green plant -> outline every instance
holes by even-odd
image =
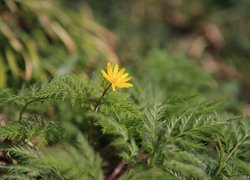
[[[140,178],[149,179],[221,179],[245,177],[249,176],[250,161],[249,157],[250,139],[249,129],[250,125],[248,120],[228,113],[220,107],[224,103],[220,104],[207,99],[216,96],[214,90],[203,92],[200,87],[206,87],[213,79],[208,75],[198,70],[193,66],[185,65],[186,58],[181,57],[177,62],[174,55],[166,55],[159,51],[155,51],[148,57],[149,70],[144,70],[145,76],[136,78],[134,75],[134,87],[125,91],[107,91],[100,102],[101,94],[107,85],[106,81],[99,75],[91,78],[81,79],[75,75],[69,75],[58,77],[40,87],[25,88],[16,95],[7,90],[0,92],[2,112],[7,115],[6,124],[0,128],[0,135],[4,140],[1,146],[7,165],[1,165],[4,177],[14,179],[18,177],[23,178],[100,179],[113,179],[119,177],[123,179],[136,179]],[[168,78],[172,72],[170,70],[168,76],[157,67],[167,66],[166,60],[170,64],[176,61],[174,73],[191,80],[196,74],[204,77],[207,81],[193,81],[191,85],[180,79]],[[151,80],[154,71],[159,80]],[[175,85],[183,86],[176,93]],[[151,86],[147,87],[146,79],[150,80]],[[8,109],[12,109],[12,113],[8,113]],[[154,67],[152,63],[159,64]],[[95,111],[97,104],[99,109]],[[91,136],[88,135],[91,128]],[[157,94],[153,92],[161,92]]]

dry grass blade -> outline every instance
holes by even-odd
[[[53,22],[51,25],[51,27],[56,34],[58,35],[64,44],[71,53],[75,52],[77,49],[77,47],[74,41],[64,28],[57,22]]]
[[[19,52],[23,49],[23,47],[19,40],[17,38],[15,34],[7,24],[0,20],[0,30],[4,36],[8,39],[9,39],[9,41],[11,45],[13,48],[14,49]]]

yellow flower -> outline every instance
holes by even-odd
[[[112,84],[112,90],[115,91],[115,88],[128,88],[133,87],[133,84],[127,82],[133,78],[130,78],[128,73],[125,73],[125,68],[123,68],[120,70],[119,71],[119,66],[120,65],[116,64],[113,71],[111,64],[109,62],[107,65],[107,74],[104,70],[100,71],[102,72],[102,76],[108,81]]]

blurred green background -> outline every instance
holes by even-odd
[[[209,0],[192,0],[188,1],[180,0],[128,0],[124,1],[110,0],[103,1],[91,0],[77,0],[73,1],[67,0],[0,0],[0,88],[10,88],[17,89],[26,84],[39,83],[43,81],[49,81],[52,77],[67,74],[73,72],[82,77],[90,76],[94,70],[104,66],[108,60],[114,63],[121,63],[127,66],[135,76],[143,76],[145,69],[149,68],[146,59],[152,60],[163,53],[170,57],[180,54],[192,64],[196,64],[202,71],[206,71],[216,79],[210,87],[228,98],[231,105],[232,111],[241,112],[245,115],[250,115],[249,105],[250,101],[250,63],[249,59],[250,55],[250,23],[249,19],[250,13],[249,9],[250,2],[246,0],[225,0],[221,1]],[[188,65],[178,70],[172,69],[165,69],[161,71],[172,71],[174,78],[178,78],[178,72],[184,72],[183,78],[189,70]],[[178,61],[173,61],[173,68],[179,67]],[[198,81],[207,81],[202,78],[196,77]],[[175,89],[182,88],[175,84]],[[200,89],[201,94],[205,89]]]

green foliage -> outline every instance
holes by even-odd
[[[143,120],[143,126],[141,130],[141,137],[143,146],[151,153],[157,153],[155,152],[161,148],[157,147],[158,144],[159,146],[159,138],[163,137],[162,136],[163,127],[164,121],[161,121],[164,116],[165,111],[165,107],[160,104],[155,104],[154,106],[145,113],[145,117]]]
[[[161,170],[161,169],[156,168],[152,168],[138,167],[139,168],[135,168],[129,172],[120,179],[125,180],[131,180],[142,179],[163,180],[177,180],[181,178],[175,177],[178,175],[174,176],[171,176],[171,173],[166,172]]]
[[[147,80],[159,85],[162,89],[166,89],[170,93],[175,93],[168,95],[172,97],[180,94],[185,92],[185,96],[196,94],[198,90],[201,93],[208,94],[210,89],[213,84],[213,80],[209,74],[201,73],[201,70],[196,67],[184,56],[180,54],[168,54],[158,50],[154,50],[149,52],[147,56],[147,60],[145,69],[147,70],[148,76],[146,76]],[[155,74],[159,74],[161,76],[156,76]]]
[[[0,166],[1,170],[7,170],[12,174],[7,174],[2,177],[9,179],[16,179],[16,177],[29,178],[35,179],[36,178],[40,178],[44,179],[49,178],[72,179],[87,179],[91,178],[98,179],[103,179],[103,176],[101,168],[101,160],[99,156],[95,154],[93,150],[89,145],[86,139],[79,133],[76,140],[76,147],[66,144],[56,147],[51,147],[51,149],[47,149],[40,151],[33,149],[29,147],[23,147],[17,146],[8,148],[7,150],[10,155],[21,163],[17,165],[5,166]]]
[[[128,130],[124,123],[120,122],[120,123],[116,120],[108,116],[104,115],[100,113],[92,113],[88,115],[93,118],[102,128],[102,130],[103,134],[107,134],[112,135],[113,139],[111,144],[116,147],[120,152],[117,154],[124,158],[124,160],[125,160],[132,163],[134,159],[138,154],[138,148],[136,144],[134,139],[129,134]]]
[[[102,112],[107,114],[112,113],[116,114],[117,116],[119,113],[120,117],[122,114],[128,116],[128,118],[138,118],[138,116],[140,116],[139,106],[138,108],[136,104],[132,103],[134,102],[129,98],[129,95],[121,92],[116,92],[111,94],[111,93],[106,96],[103,102],[102,107],[100,110]]]
[[[86,103],[87,96],[91,94],[90,93],[86,87],[88,83],[81,79],[80,79],[73,75],[69,76],[67,76],[54,79],[49,84],[45,85],[41,89],[34,97],[36,100],[36,98],[41,100],[46,99],[50,99],[57,100],[57,99],[61,100],[65,100],[65,98],[69,98],[71,101],[71,103],[74,107],[76,104],[78,105]]]
[[[230,124],[232,125],[227,128],[223,129],[224,131],[222,134],[223,137],[218,139],[219,164],[218,165],[215,174],[217,176],[225,177],[230,176],[234,176],[238,173],[240,173],[244,175],[249,176],[249,164],[250,166],[249,150],[250,139],[249,128],[250,126],[249,121],[245,121],[237,122],[233,122]]]
[[[239,95],[249,100],[249,46],[249,4],[248,0],[204,1],[143,0],[125,1],[108,0],[104,1],[78,1],[62,0],[58,1],[46,0],[2,0],[0,4],[0,165],[0,179],[158,179],[247,179],[250,175],[250,121],[232,113],[238,114],[240,107],[235,101]],[[103,99],[101,95],[108,83],[100,76],[100,68],[107,57],[113,63],[122,62],[129,65],[129,70],[132,74],[134,87],[128,90],[115,91],[108,90]],[[95,17],[120,37],[118,43],[115,35],[95,21]],[[241,71],[239,72],[224,64],[227,60]],[[91,74],[97,69],[97,77]],[[204,72],[205,67],[213,73]],[[214,80],[213,75],[217,76],[219,81]],[[197,67],[197,63],[203,68]]]
[[[41,118],[33,117],[27,117],[29,118],[24,118],[19,121],[12,121],[8,122],[5,126],[0,128],[0,136],[9,140],[15,141],[23,143],[28,143],[33,140],[38,141],[34,143],[38,146],[42,146],[46,145],[50,142],[59,138],[59,134],[63,132],[57,132],[61,129],[60,128],[55,126],[57,125],[52,121],[48,122],[47,124],[40,119]]]
[[[216,97],[217,93],[212,91],[199,93],[203,87],[207,87],[210,76],[199,71],[193,66],[187,65],[188,70],[186,80],[165,77],[164,71],[158,70],[158,66],[163,66],[165,58],[170,61],[172,56],[166,56],[161,52],[154,51],[152,55],[155,62],[160,64],[149,66],[152,73],[146,73],[140,83],[135,83],[137,87],[126,92],[114,92],[109,89],[102,99],[101,95],[107,86],[104,82],[97,78],[82,79],[75,75],[58,76],[50,82],[45,82],[41,87],[23,88],[19,93],[3,90],[0,95],[3,100],[0,105],[4,113],[8,116],[0,130],[0,137],[4,139],[2,149],[5,153],[4,157],[9,162],[0,168],[5,172],[3,176],[10,179],[14,179],[18,177],[24,178],[97,179],[103,179],[120,168],[120,172],[123,179],[136,179],[140,177],[147,179],[160,179],[166,177],[170,179],[215,179],[237,178],[243,176],[249,176],[249,142],[250,138],[249,131],[250,126],[248,120],[230,114],[221,108],[224,103],[213,102],[209,97]],[[173,71],[169,70],[168,76],[175,73],[181,77],[185,76],[186,59],[179,56]],[[160,78],[151,81],[151,85],[144,89],[145,78],[154,79],[153,72]],[[191,82],[192,76],[199,75],[208,80]],[[123,166],[116,165],[113,160],[119,161]],[[8,114],[8,108],[13,108],[13,113]],[[176,93],[177,83],[181,88]],[[155,92],[159,92],[163,96],[158,96]]]

